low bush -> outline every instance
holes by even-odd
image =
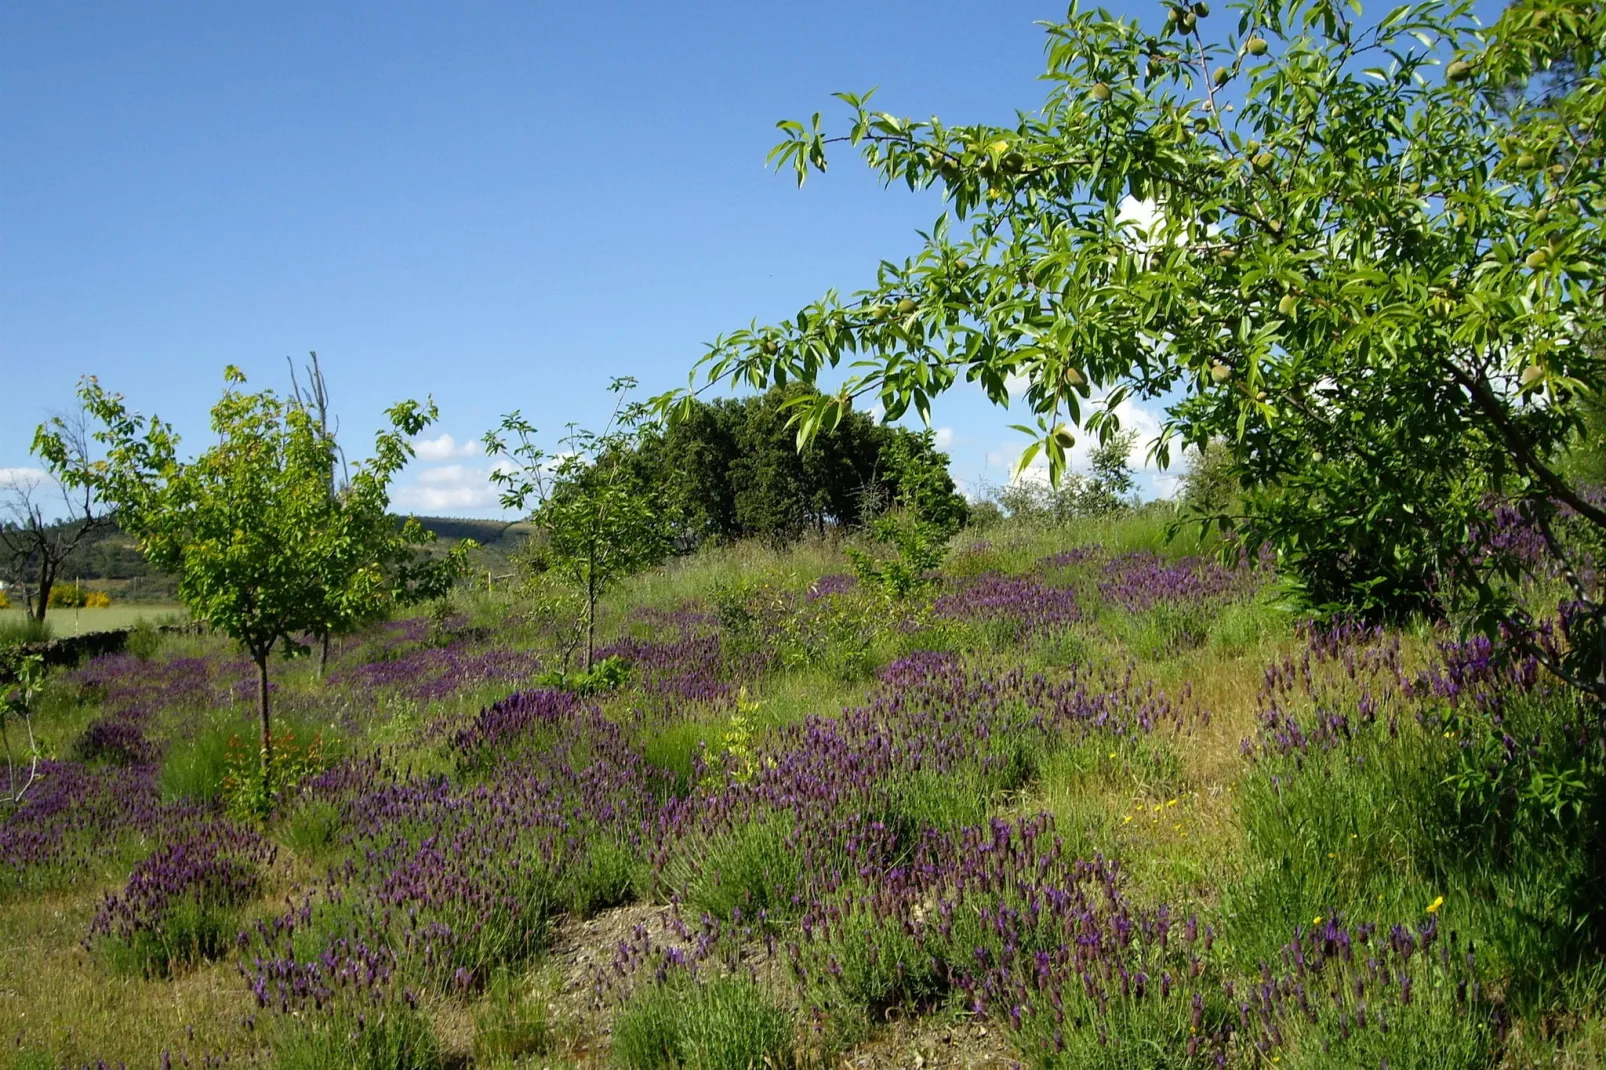
[[[258,895],[266,866],[274,859],[274,846],[254,832],[229,823],[208,820],[180,839],[167,843],[136,865],[123,892],[105,897],[92,923],[89,939],[117,969],[164,977],[182,966],[217,957],[232,948],[239,929],[239,909]]]
[[[137,764],[151,760],[155,753],[155,748],[143,735],[138,725],[126,718],[103,717],[91,721],[73,745],[73,758],[83,762],[106,762],[119,765]]]
[[[661,876],[694,910],[729,919],[738,911],[749,920],[762,914],[771,918],[796,912],[797,906],[793,900],[805,877],[803,860],[789,840],[791,823],[784,815],[772,814],[736,822],[711,835],[694,850],[676,851]]]
[[[142,662],[150,662],[160,650],[163,642],[161,632],[149,621],[142,616],[130,630],[125,645],[125,650]]]
[[[568,866],[563,875],[563,888],[561,894],[571,912],[584,919],[602,911],[626,904],[636,897],[638,885],[644,880],[643,864],[628,846],[617,841],[599,839],[591,844],[583,858]]]
[[[682,976],[644,986],[616,1013],[612,1028],[612,1062],[623,1070],[673,1070],[678,1067],[699,1070],[750,1070],[759,1066],[781,1070],[796,1063],[791,1015],[769,998],[748,977],[736,976],[699,981]]]

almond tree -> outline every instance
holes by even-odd
[[[1079,433],[1107,439],[1120,427],[1116,408],[1131,397],[1168,403],[1170,416],[1152,450],[1163,464],[1177,447],[1226,443],[1230,478],[1246,490],[1239,515],[1213,517],[1251,551],[1269,543],[1312,605],[1378,614],[1459,609],[1480,628],[1528,624],[1512,595],[1525,563],[1473,545],[1501,503],[1542,534],[1547,568],[1567,584],[1561,648],[1526,644],[1556,675],[1606,701],[1606,580],[1580,566],[1579,546],[1606,549],[1606,506],[1567,475],[1557,458],[1586,431],[1587,403],[1606,386],[1601,264],[1606,258],[1606,9],[1591,0],[1520,0],[1486,28],[1463,0],[1410,2],[1370,17],[1341,0],[1248,0],[1215,14],[1202,2],[1157,4],[1148,20],[1075,7],[1047,32],[1047,99],[996,124],[951,125],[872,109],[869,94],[846,93],[842,128],[786,120],[771,158],[804,181],[840,146],[852,148],[889,185],[942,189],[949,209],[904,259],[882,261],[874,286],[846,298],[832,291],[785,321],[719,337],[700,366],[706,384],[767,385],[841,375],[841,390],[813,397],[797,419],[803,438],[836,422],[855,397],[877,398],[892,420],[911,409],[927,419],[934,399],[962,381],[1029,414],[1021,467],[1044,455],[1056,483]],[[675,413],[698,388],[656,398],[660,411]]]
[[[257,667],[261,746],[261,806],[271,805],[273,785],[269,661],[275,650],[287,658],[308,652],[303,639],[344,618],[368,619],[395,598],[397,579],[393,567],[402,527],[386,515],[389,483],[413,455],[409,440],[437,418],[434,403],[403,402],[386,411],[390,426],[376,435],[374,457],[358,465],[342,494],[330,495],[328,481],[336,456],[332,437],[322,432],[306,407],[268,392],[243,393],[244,375],[231,366],[224,375],[228,385],[210,415],[217,442],[191,461],[178,458],[179,439],[169,423],[128,410],[121,396],[107,392],[94,378],[85,379],[78,390],[86,412],[102,426],[93,436],[106,448],[106,459],[78,477],[118,510],[119,522],[154,566],[178,575],[179,595],[193,617],[237,640]]]
[[[504,417],[499,428],[483,437],[488,456],[505,456],[510,463],[493,469],[491,478],[502,486],[501,503],[508,509],[535,508],[532,518],[546,533],[546,565],[582,595],[585,668],[589,672],[594,661],[597,605],[602,595],[619,581],[664,559],[670,548],[668,517],[659,489],[645,484],[632,460],[643,410],[626,399],[636,380],[622,377],[610,385],[618,400],[607,426],[600,434],[569,425],[558,454],[549,456],[536,442],[537,431],[516,411]]]

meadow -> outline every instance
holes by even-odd
[[[186,609],[181,604],[135,602],[96,608],[69,608],[52,610],[46,615],[51,636],[60,637],[131,628],[145,622],[154,626],[181,622],[189,617]],[[0,635],[23,625],[26,614],[22,607],[0,609]]]
[[[218,636],[167,635],[52,676],[35,722],[51,760],[24,803],[0,823],[0,1059],[12,1066],[539,1067],[977,1066],[1084,1067],[1593,1067],[1606,1059],[1600,943],[1602,750],[1599,718],[1522,656],[1428,623],[1393,630],[1295,615],[1266,561],[1221,561],[1211,547],[1166,537],[1167,514],[1153,510],[1057,526],[1002,524],[960,535],[931,588],[898,602],[859,584],[835,541],[711,548],[631,578],[604,602],[600,653],[625,670],[619,686],[582,695],[536,683],[554,664],[551,628],[516,589],[457,593],[450,605],[340,639],[322,678],[312,659],[276,665],[277,803],[265,821],[241,804],[254,766],[255,669]]]

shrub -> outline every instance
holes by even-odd
[[[274,760],[264,784],[259,756],[236,735],[231,737],[225,750],[224,763],[225,772],[220,791],[227,810],[238,819],[263,818],[306,777],[321,770],[328,762],[322,733],[304,734],[299,739],[295,728],[288,728],[272,741]]]
[[[703,775],[706,767],[705,751],[709,741],[716,733],[710,726],[694,721],[679,721],[651,731],[642,745],[645,761],[664,775],[654,780],[659,793],[678,798],[685,798]]]
[[[328,800],[302,799],[287,815],[279,831],[279,837],[284,844],[299,855],[313,857],[328,851],[335,846],[343,824],[339,808]]]
[[[796,849],[788,842],[791,828],[789,819],[777,813],[740,821],[715,834],[696,851],[677,852],[665,874],[673,887],[683,891],[684,900],[696,909],[721,918],[730,918],[738,909],[744,917],[752,918],[763,912],[770,917],[795,911],[794,896],[803,881],[803,864]],[[694,862],[686,857],[687,853],[701,856]]]
[[[749,1070],[756,1067],[784,1068],[795,1063],[791,1016],[763,994],[749,977],[735,976],[700,982],[682,976],[644,986],[616,1013],[613,1024],[613,1062],[624,1070],[655,1070],[684,1067],[700,1070]]]
[[[583,697],[614,691],[628,682],[632,675],[631,667],[622,657],[610,656],[597,660],[590,669],[552,670],[538,675],[534,681],[537,686],[559,690]]]
[[[624,844],[610,839],[593,842],[582,859],[568,867],[563,875],[564,888],[563,893],[572,912],[584,918],[629,902],[635,898],[641,864],[634,853]]]
[[[75,584],[70,585],[56,585],[52,587],[48,600],[48,607],[53,608],[104,608],[112,604],[109,595],[101,591],[97,591]]]
[[[180,966],[216,957],[231,948],[238,930],[238,909],[259,893],[263,869],[274,859],[274,846],[253,831],[229,823],[208,821],[160,848],[136,865],[123,892],[105,897],[90,928],[90,941],[99,943],[114,966],[150,975],[166,976]]]
[[[162,635],[154,625],[142,616],[130,630],[124,648],[127,652],[143,662],[147,662],[153,659],[160,649],[162,642]]]
[[[128,765],[149,761],[156,750],[144,737],[138,726],[125,718],[101,717],[90,722],[73,746],[73,758],[83,762],[106,762],[118,765]]]
[[[1606,837],[1600,807],[1606,792],[1606,757],[1595,714],[1567,690],[1548,684],[1532,661],[1507,654],[1485,640],[1443,645],[1431,668],[1414,676],[1403,671],[1397,643],[1385,643],[1377,631],[1312,632],[1308,654],[1269,669],[1262,694],[1263,724],[1253,750],[1261,765],[1245,784],[1238,806],[1260,866],[1237,890],[1255,905],[1239,913],[1265,926],[1294,924],[1303,916],[1380,903],[1397,914],[1446,895],[1463,931],[1487,942],[1511,977],[1507,997],[1516,1003],[1552,1001],[1567,971],[1598,952],[1604,936],[1597,904],[1606,888]],[[1238,941],[1269,954],[1269,940],[1240,932]]]

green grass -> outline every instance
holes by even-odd
[[[1604,845],[1594,816],[1566,825],[1511,808],[1500,788],[1461,807],[1450,784],[1462,746],[1410,720],[1335,748],[1258,759],[1239,750],[1258,730],[1258,692],[1267,665],[1304,649],[1273,590],[1203,610],[1091,611],[1078,624],[1020,643],[977,622],[934,621],[909,633],[877,624],[890,613],[875,597],[846,596],[825,615],[793,620],[787,658],[746,685],[741,717],[751,751],[806,718],[865,704],[878,666],[913,650],[949,650],[1003,672],[1125,671],[1174,695],[1186,686],[1212,717],[1130,738],[1034,734],[1025,724],[1005,725],[950,770],[903,775],[867,794],[899,844],[1000,818],[1050,813],[1067,857],[1119,859],[1124,893],[1142,908],[1197,912],[1218,934],[1209,968],[1256,985],[1259,961],[1278,962],[1292,931],[1320,916],[1417,925],[1440,895],[1439,921],[1472,943],[1513,1027],[1503,1043],[1444,1001],[1454,983],[1419,961],[1421,998],[1381,1033],[1346,1038],[1330,1013],[1289,1024],[1276,1066],[1592,1066],[1606,1060],[1606,973],[1595,960]],[[303,1067],[567,1066],[562,1051],[632,1069],[787,1067],[807,1048],[829,1064],[887,1057],[888,1038],[938,1029],[962,1012],[948,975],[989,938],[974,915],[947,946],[849,906],[832,948],[839,972],[814,971],[795,989],[761,943],[795,938],[796,893],[808,885],[787,818],[758,802],[717,831],[676,844],[577,827],[570,861],[517,890],[518,906],[488,919],[482,940],[419,982],[420,1006],[358,1019],[352,1007],[291,1021],[263,1013],[249,1035],[241,1024],[252,1007],[224,943],[229,925],[276,913],[288,889],[348,860],[338,807],[299,798],[268,818],[265,829],[282,847],[265,895],[231,920],[177,917],[166,948],[75,953],[96,904],[150,844],[103,844],[104,866],[72,886],[35,890],[0,909],[0,972],[31,983],[0,994],[0,1019],[14,1021],[0,1065],[146,1064],[193,1024],[192,1063],[202,1047],[246,1063]],[[358,756],[380,746],[399,771],[473,781],[483,768],[460,769],[448,741],[476,710],[524,684],[495,682],[432,702],[347,692],[341,708],[317,705],[323,687],[307,661],[273,664],[284,732],[308,708],[345,726],[341,747]],[[740,588],[795,596],[819,575],[850,571],[839,544],[819,539],[785,550],[749,545],[712,549],[634,578],[606,599],[600,637],[652,632],[637,609],[670,610]],[[660,979],[638,970],[622,1003],[578,1012],[562,993],[576,961],[608,968],[620,931],[674,898],[691,927],[705,912],[727,928],[737,914],[756,934],[741,950]],[[1174,557],[1201,552],[1192,539],[1166,543],[1169,506],[1038,529],[1009,524],[963,534],[944,571],[950,581],[990,570],[1025,572],[1041,557],[1092,540],[1112,554],[1141,548]],[[1111,1012],[1114,1036],[1075,1031],[1056,1055],[1044,1034],[987,1021],[995,1042],[1033,1067],[1174,1067],[1189,1024],[1168,1005],[1121,1003]],[[699,791],[693,758],[704,744],[717,757],[735,732],[727,709],[641,707],[641,692],[629,682],[595,699],[663,778],[665,797]],[[159,777],[164,799],[217,800],[232,736],[255,740],[249,708],[236,709],[159,711],[148,734],[165,748]],[[460,593],[456,606],[500,645],[548,651],[552,636],[517,618],[527,607],[507,591]],[[1540,736],[1535,769],[1568,772],[1568,709],[1513,703],[1504,726],[1524,740]],[[64,754],[98,709],[99,695],[57,684],[47,692],[36,725],[52,753]],[[146,652],[154,660],[226,650],[218,637],[168,635]],[[298,939],[297,954],[313,955],[344,919],[333,904],[322,904]],[[1101,559],[1060,569],[1049,581],[1096,590]],[[552,929],[566,925],[565,939],[595,940],[576,957],[550,955]],[[1424,627],[1404,634],[1408,662],[1444,637]],[[349,637],[335,665],[359,663],[377,640]],[[514,747],[550,748],[559,740],[536,730]],[[459,964],[480,980],[465,990],[447,980]],[[1206,1019],[1237,1018],[1236,1007],[1209,1005]],[[1354,703],[1346,690],[1325,699],[1327,709]],[[1239,1050],[1232,1065],[1273,1064]],[[856,876],[833,894],[849,903]]]
[[[159,603],[125,603],[102,608],[64,609],[49,609],[45,620],[57,638],[130,628],[143,620],[154,624],[181,623],[188,618],[188,612],[182,605]],[[4,639],[4,630],[25,618],[24,610],[14,607],[0,610],[0,639]]]

